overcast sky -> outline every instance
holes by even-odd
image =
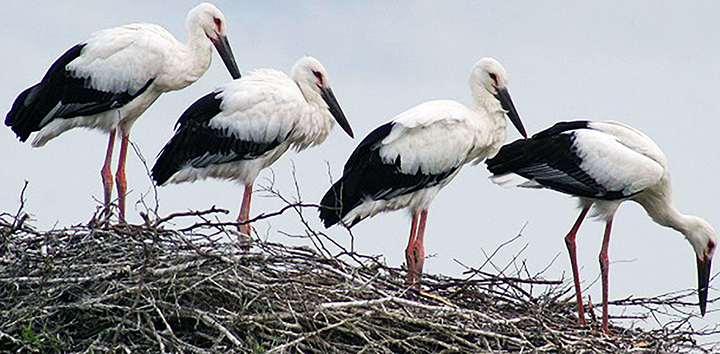
[[[303,201],[316,204],[330,185],[327,165],[336,180],[345,161],[362,137],[397,114],[430,99],[452,99],[472,105],[468,84],[471,65],[484,56],[494,57],[504,65],[509,77],[509,91],[530,135],[564,119],[614,119],[640,129],[656,141],[668,157],[673,176],[675,205],[684,213],[700,216],[719,228],[717,175],[719,158],[720,59],[720,2],[605,1],[592,4],[554,1],[475,2],[384,1],[342,2],[214,1],[227,18],[230,41],[243,75],[255,68],[271,67],[287,72],[299,57],[312,54],[326,66],[336,95],[357,136],[353,141],[337,127],[324,145],[299,153],[289,152],[259,177],[258,184],[274,176],[277,188],[292,198],[294,189],[291,171],[294,163]],[[504,190],[489,183],[484,165],[466,167],[431,205],[426,236],[426,272],[460,275],[463,270],[453,259],[474,267],[484,263],[483,249],[487,254],[525,228],[520,239],[501,251],[494,261],[504,266],[520,249],[530,271],[540,271],[559,255],[544,276],[572,280],[563,238],[579,213],[573,199],[550,190]],[[39,81],[52,62],[67,49],[88,37],[93,31],[133,22],[149,22],[161,25],[185,42],[185,15],[198,1],[125,1],[24,1],[4,4],[0,17],[2,36],[0,111],[7,112],[18,93]],[[0,150],[2,154],[0,212],[15,212],[24,180],[28,181],[26,209],[35,217],[34,224],[43,230],[87,222],[102,198],[100,172],[108,135],[79,129],[67,132],[37,150],[18,142],[10,128],[0,128]],[[638,204],[628,203],[621,206],[615,220],[610,249],[610,298],[653,295],[697,287],[694,253],[681,234],[653,223]],[[176,119],[195,100],[231,79],[216,53],[207,75],[183,91],[164,94],[136,123],[130,135],[152,167],[157,153],[171,137]],[[203,181],[159,188],[160,214],[217,206],[231,210],[226,221],[236,218],[243,189],[232,182]],[[356,251],[384,256],[390,266],[402,265],[410,223],[406,212],[393,212],[362,221],[353,230]],[[577,237],[581,275],[586,285],[596,279],[603,223],[587,220]],[[142,206],[136,204],[143,194],[153,207],[152,185],[139,158],[131,151],[128,160],[128,221],[139,224]],[[276,242],[298,243],[277,231],[296,233],[303,230],[296,217],[291,215],[254,225],[261,234]],[[276,199],[257,197],[253,200],[252,215],[276,210],[283,204]],[[711,303],[706,318],[693,320],[695,326],[709,326],[720,321],[717,303]],[[349,246],[348,232],[338,226],[327,231],[342,244]],[[599,282],[586,292],[596,304],[602,300]],[[305,213],[312,225],[322,228],[314,210]],[[710,291],[710,298],[718,297],[717,280]],[[520,137],[512,128],[507,142]],[[611,314],[620,314],[620,309],[610,307]]]

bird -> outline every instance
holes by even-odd
[[[151,171],[152,177],[158,186],[174,183],[191,182],[209,177],[236,181],[244,185],[244,194],[238,218],[239,233],[243,235],[250,235],[251,227],[248,223],[253,184],[260,171],[272,164],[291,147],[298,151],[323,143],[334,126],[335,120],[352,139],[355,135],[333,92],[327,70],[317,59],[307,56],[299,59],[291,70],[290,76],[272,69],[258,69],[248,75],[220,87],[194,102],[178,119],[174,134],[158,155],[157,160]]]
[[[429,205],[440,190],[448,184],[466,163],[478,163],[497,152],[506,139],[506,114],[523,137],[527,135],[507,88],[508,80],[505,70],[499,62],[492,58],[483,58],[472,66],[469,84],[475,106],[471,108],[453,100],[437,100],[425,102],[397,115],[389,122],[380,126],[367,135],[354,150],[345,165],[342,176],[326,193],[320,203],[320,217],[326,228],[339,223],[349,228],[366,218],[383,212],[408,208],[412,217],[409,241],[405,252],[409,284],[418,288],[424,262],[424,237]]]
[[[602,278],[603,306],[602,330],[609,334],[608,319],[608,276],[609,266],[608,249],[613,220],[619,205],[626,200],[639,203],[655,223],[680,231],[691,244],[695,252],[697,261],[699,305],[703,316],[706,310],[711,262],[717,241],[716,231],[708,222],[698,217],[681,214],[673,205],[671,182],[667,159],[656,143],[642,132],[625,124],[613,121],[595,121],[579,120],[560,122],[528,139],[521,139],[502,147],[496,156],[486,161],[493,183],[506,187],[547,188],[578,197],[581,212],[565,239],[571,262],[580,324],[585,324],[584,313],[576,252],[576,233],[592,206],[598,218],[605,221],[604,237],[599,258]]]
[[[124,224],[127,184],[125,174],[125,164],[131,127],[136,120],[162,93],[182,89],[198,80],[207,70],[211,61],[213,44],[233,78],[241,76],[227,37],[227,24],[224,16],[213,4],[203,3],[188,11],[186,23],[189,40],[184,45],[163,28],[155,24],[137,23],[96,31],[85,41],[70,48],[52,64],[40,82],[23,91],[15,100],[5,119],[5,124],[13,130],[21,142],[25,142],[33,132],[38,132],[32,142],[32,147],[40,147],[67,130],[78,127],[102,130],[109,133],[109,141],[101,175],[103,184],[106,219],[110,217],[110,207],[113,185],[111,164],[116,132],[121,139],[116,180],[118,192],[119,221]]]

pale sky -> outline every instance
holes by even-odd
[[[472,105],[468,84],[471,65],[484,56],[494,57],[504,65],[509,77],[509,90],[529,135],[565,119],[612,119],[631,125],[652,137],[668,156],[673,179],[675,205],[684,213],[700,216],[719,228],[718,202],[720,190],[713,179],[719,174],[720,88],[720,21],[720,2],[603,1],[595,4],[553,1],[488,2],[484,1],[260,2],[214,1],[227,18],[230,42],[243,75],[256,68],[273,68],[287,72],[299,57],[312,54],[326,66],[336,95],[357,136],[353,141],[337,127],[323,145],[299,153],[289,152],[258,178],[259,186],[274,175],[276,186],[288,197],[293,197],[293,162],[304,202],[316,204],[330,186],[327,164],[336,180],[348,156],[366,133],[400,113],[429,99],[452,99]],[[459,276],[463,270],[453,259],[478,267],[496,247],[512,238],[527,223],[521,238],[500,252],[493,261],[504,266],[522,247],[528,246],[520,257],[531,271],[541,271],[559,254],[544,276],[572,280],[563,238],[579,213],[573,198],[548,190],[505,190],[491,184],[484,165],[468,166],[442,191],[431,206],[425,240],[426,272]],[[185,15],[198,1],[27,1],[5,4],[0,16],[2,35],[0,111],[7,113],[18,93],[39,81],[53,61],[71,46],[87,38],[93,31],[133,22],[157,23],[185,42]],[[15,212],[23,182],[29,181],[26,207],[40,230],[88,222],[102,196],[100,172],[108,135],[82,129],[70,130],[38,150],[19,143],[9,128],[1,127],[0,140],[4,168],[0,169],[0,212]],[[625,203],[616,215],[610,249],[610,299],[654,295],[698,287],[693,249],[678,232],[654,224],[638,204]],[[171,136],[176,119],[195,100],[231,79],[216,53],[209,72],[195,84],[179,92],[164,94],[136,123],[130,135],[152,167],[157,154]],[[161,214],[215,206],[231,210],[225,221],[236,219],[243,188],[232,182],[210,180],[158,188]],[[357,252],[384,256],[388,266],[402,265],[409,229],[407,212],[394,212],[367,219],[353,228]],[[587,220],[578,234],[578,257],[585,286],[599,276],[598,256],[604,223]],[[154,207],[151,183],[138,157],[131,151],[128,160],[128,221],[140,224],[141,194]],[[254,226],[271,241],[298,244],[278,231],[296,233],[303,231],[295,215],[289,214]],[[259,195],[253,200],[252,215],[277,210],[283,203]],[[692,320],[695,326],[711,326],[720,321],[717,303],[710,303],[706,317]],[[339,226],[327,231],[339,242],[349,247],[348,233]],[[586,292],[596,304],[602,300],[599,281]],[[304,215],[319,230],[324,230],[313,209]],[[717,278],[708,298],[717,298]],[[520,137],[511,127],[508,142]],[[622,309],[610,307],[611,317]],[[656,326],[651,320],[637,325]]]

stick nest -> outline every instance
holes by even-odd
[[[329,257],[320,248],[287,246],[254,240],[251,251],[243,251],[237,243],[228,241],[226,225],[202,222],[181,231],[165,228],[157,222],[139,226],[100,226],[94,223],[57,230],[39,231],[28,225],[26,214],[0,214],[0,352],[65,352],[312,353],[578,352],[591,353],[624,351],[651,352],[710,351],[696,344],[693,334],[685,330],[664,328],[650,331],[613,327],[614,339],[599,333],[594,319],[589,327],[578,327],[574,304],[562,300],[570,297],[567,284],[539,279],[500,276],[477,272],[463,279],[425,274],[421,293],[405,285],[406,271],[386,266],[374,258],[348,253],[343,257]]]

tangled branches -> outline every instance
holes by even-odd
[[[423,293],[404,285],[405,271],[380,264],[373,257],[354,256],[358,264],[327,256],[319,249],[256,241],[251,252],[242,251],[227,225],[208,223],[207,218],[182,232],[162,227],[166,219],[140,226],[102,227],[93,224],[43,232],[29,226],[23,213],[0,215],[0,351],[61,352],[183,352],[200,353],[231,352],[272,353],[309,352],[339,353],[536,352],[605,352],[628,351],[668,352],[702,350],[687,331],[662,329],[651,331],[614,327],[615,339],[603,335],[592,329],[577,326],[573,305],[562,301],[567,295],[567,287],[548,280],[491,275],[477,271],[465,279],[428,275],[423,279]],[[172,217],[201,217],[223,211],[211,210]],[[531,286],[545,289],[539,296],[528,290]]]

